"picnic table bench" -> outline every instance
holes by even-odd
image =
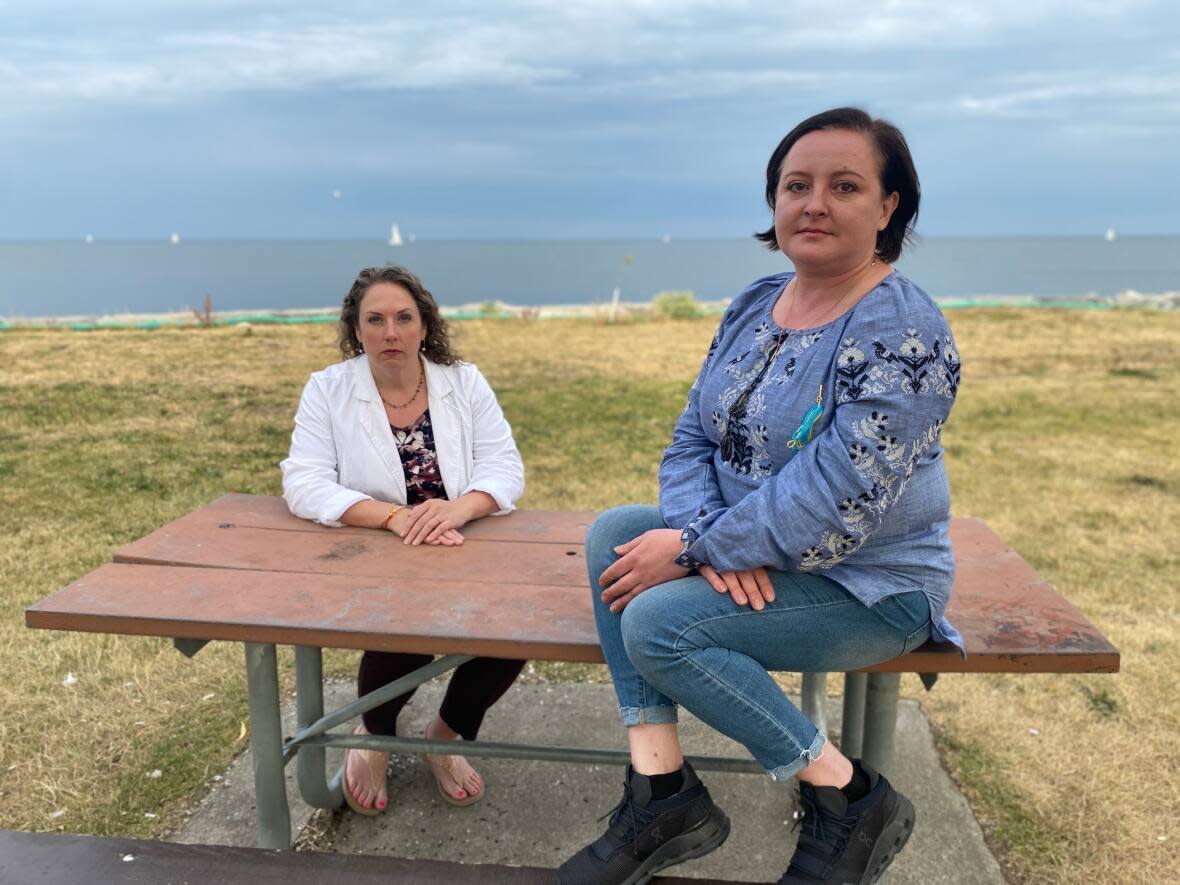
[[[301,796],[312,806],[331,809],[341,804],[340,772],[327,776],[323,750],[329,746],[441,753],[458,752],[453,743],[401,737],[360,736],[331,729],[475,656],[602,663],[590,602],[582,543],[594,513],[524,511],[465,526],[466,543],[459,548],[407,547],[392,535],[361,528],[328,528],[291,516],[280,498],[229,494],[117,551],[114,560],[27,609],[26,624],[35,628],[168,637],[190,656],[211,639],[244,642],[260,846],[286,849],[292,839],[282,769],[294,757]],[[1092,624],[979,519],[955,518],[950,531],[958,570],[949,616],[964,637],[968,655],[963,659],[953,647],[929,643],[902,657],[845,676],[841,747],[889,773],[901,672],[921,673],[929,685],[939,673],[1116,673],[1120,654]],[[433,663],[325,716],[323,706],[322,648],[437,653]],[[626,751],[476,741],[462,743],[464,755],[605,763],[625,762]],[[276,644],[295,646],[297,732],[284,740],[281,730]],[[826,706],[822,674],[804,674],[804,710],[823,723]],[[753,759],[688,756],[699,770],[763,771]]]
[[[0,881],[9,885],[76,885],[80,882],[94,882],[106,885],[143,885],[225,883],[249,883],[253,885],[488,885],[551,885],[554,873],[543,868],[401,859],[384,856],[314,852],[280,852],[249,848],[184,844],[78,835],[61,835],[0,831]],[[658,876],[651,885],[700,885],[700,880]]]

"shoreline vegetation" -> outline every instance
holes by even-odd
[[[1175,764],[1180,705],[1169,702],[1180,665],[1180,557],[1175,530],[1180,521],[1180,312],[1173,310],[1039,310],[1005,307],[947,312],[963,363],[962,389],[943,435],[955,515],[981,517],[1121,649],[1120,674],[946,674],[929,693],[908,673],[901,688],[929,717],[943,764],[956,779],[1013,885],[1175,880],[1180,818],[1160,810],[1180,807],[1180,768]],[[110,560],[115,550],[229,491],[273,495],[281,492],[278,463],[287,452],[295,409],[308,374],[338,360],[333,309],[324,325],[261,325],[80,334],[20,327],[0,335],[0,696],[0,828],[158,838],[174,829],[248,743],[248,719],[240,645],[216,641],[190,661],[160,639],[26,629],[22,609]],[[718,322],[715,317],[608,323],[591,318],[523,321],[459,319],[452,325],[459,352],[487,375],[511,424],[529,474],[522,508],[593,511],[657,498],[657,465]],[[527,679],[605,681],[604,667],[533,663]],[[335,651],[324,655],[329,675],[351,678],[358,655]],[[293,684],[290,650],[280,655],[285,686]],[[786,673],[783,685],[797,691],[798,677]]]
[[[0,331],[23,329],[70,329],[78,331],[109,329],[152,329],[170,327],[257,325],[292,325],[334,323],[339,315],[339,307],[214,311],[209,298],[202,309],[155,313],[85,314],[42,317],[0,317]],[[558,305],[517,305],[498,300],[439,307],[445,318],[455,320],[492,319],[547,320],[562,319],[591,319],[608,322],[622,322],[655,318],[689,319],[723,313],[731,299],[697,301],[690,290],[657,292],[651,300]],[[1180,308],[1180,291],[1145,293],[1127,289],[1112,296],[1088,295],[1049,297],[1026,295],[982,295],[934,299],[941,309],[986,308],[1123,309],[1133,308],[1163,310]]]

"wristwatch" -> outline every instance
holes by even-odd
[[[681,541],[684,546],[680,554],[674,558],[673,563],[683,568],[693,571],[697,571],[702,563],[689,555],[688,550],[691,545],[696,541],[698,536],[691,526],[687,526],[682,530],[681,537]]]

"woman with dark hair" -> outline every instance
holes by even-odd
[[[682,756],[676,725],[678,704],[745,745],[775,780],[799,779],[802,814],[798,843],[781,883],[874,883],[907,840],[915,821],[912,804],[862,761],[846,758],[789,700],[767,671],[836,672],[860,669],[905,653],[931,638],[962,644],[944,615],[954,570],[949,541],[949,495],[939,438],[959,385],[959,359],[950,331],[930,297],[889,265],[898,258],[917,215],[920,190],[908,147],[898,129],[857,109],[839,108],[804,120],[781,141],[768,162],[766,192],[774,224],[758,237],[790,258],[795,269],[755,281],[736,297],[723,317],[660,467],[660,507],[633,505],[608,510],[591,527],[585,544],[599,634],[632,753],[622,796],[604,835],[562,865],[560,883],[641,883],[670,865],[711,852],[728,837],[730,823]]]
[[[339,344],[345,361],[313,374],[305,387],[296,417],[289,457],[282,462],[284,498],[293,514],[329,526],[352,525],[393,532],[406,544],[452,546],[463,544],[462,526],[477,518],[511,511],[524,488],[523,466],[510,429],[486,380],[474,365],[462,362],[454,353],[435,300],[414,274],[398,266],[363,269],[344,298],[339,325]],[[525,662],[477,657],[455,669],[438,714],[426,729],[427,738],[474,740],[486,712],[515,680]],[[386,771],[390,754],[371,750],[348,750],[343,788],[346,803],[359,814],[376,815],[387,806]],[[462,755],[425,756],[442,797],[454,805],[469,805],[483,797],[483,780]],[[359,664],[358,695],[366,695],[429,662],[431,656],[366,651]],[[397,716],[412,691],[366,712],[356,734],[395,735]]]

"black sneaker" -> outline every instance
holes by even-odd
[[[640,885],[666,867],[707,854],[721,845],[729,835],[730,823],[723,811],[717,807],[691,767],[685,762],[683,787],[676,795],[662,800],[651,800],[649,781],[628,766],[623,798],[610,814],[609,826],[604,834],[562,865],[557,872],[558,885]]]
[[[813,885],[818,882],[833,885],[869,885],[875,883],[905,844],[913,830],[915,815],[912,803],[904,796],[893,789],[885,777],[860,762],[872,789],[863,799],[849,803],[841,790],[834,787],[814,787],[806,783],[800,782],[801,814],[796,818],[802,823],[798,843],[787,871],[779,881],[779,885]]]

